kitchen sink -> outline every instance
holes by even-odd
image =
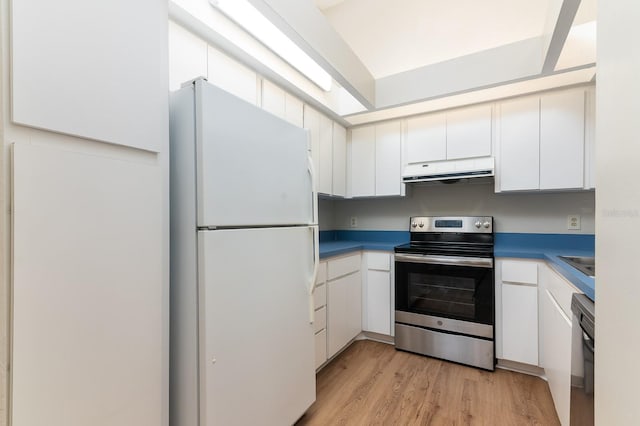
[[[590,277],[595,278],[595,257],[567,256],[557,256],[562,260],[568,264],[586,275]]]

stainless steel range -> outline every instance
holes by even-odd
[[[440,358],[493,371],[495,366],[494,335],[494,260],[493,256],[494,238],[492,217],[411,217],[410,222],[410,243],[395,247],[395,345],[398,349]]]

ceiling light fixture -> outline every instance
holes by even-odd
[[[332,77],[319,65],[271,22],[246,0],[209,0],[210,4],[237,24],[314,83],[326,92],[332,88]]]

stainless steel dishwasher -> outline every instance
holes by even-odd
[[[594,361],[595,339],[595,303],[583,294],[575,293],[572,297],[571,308],[573,314],[572,331],[572,342],[571,389],[570,425],[575,426],[589,426],[594,425]]]

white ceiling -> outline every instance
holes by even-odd
[[[589,82],[595,73],[595,38],[596,0],[314,0],[248,0],[331,74],[335,81],[361,105],[362,114],[344,117],[353,123],[362,119],[382,120],[412,104],[427,108],[445,98],[469,98],[461,95],[476,93],[491,97],[497,87],[502,96],[514,96],[527,91],[522,82],[538,80],[548,89],[555,83],[558,87]]]
[[[321,0],[324,15],[376,79],[394,74],[543,35],[548,12],[549,0],[461,0],[453,1],[431,0],[343,0],[332,6],[330,0]]]

